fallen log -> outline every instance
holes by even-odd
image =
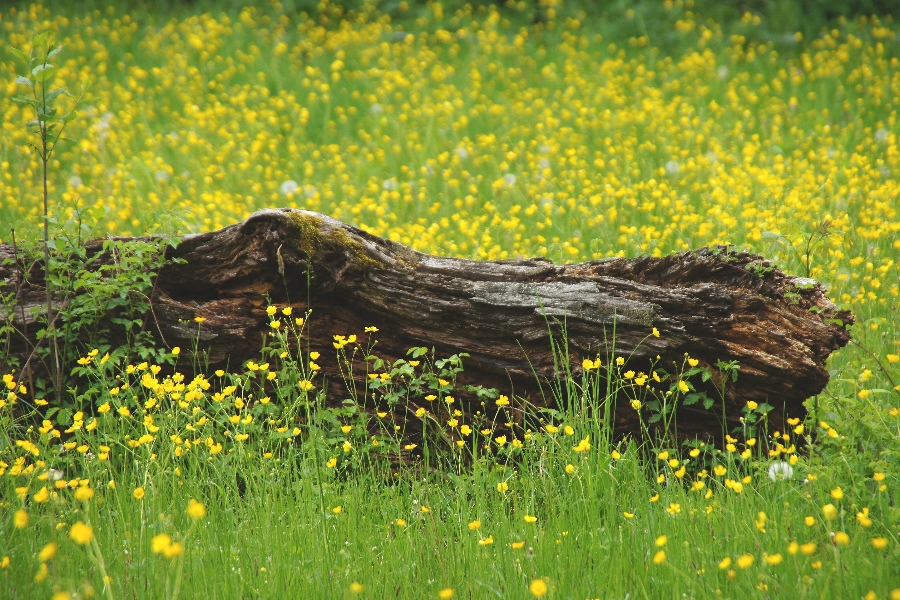
[[[675,374],[687,354],[713,374],[709,381],[695,384],[717,403],[709,411],[699,403],[678,408],[679,436],[721,437],[723,413],[729,430],[739,424],[746,402],[769,403],[775,429],[788,417],[804,417],[804,401],[822,391],[830,378],[824,364],[830,353],[848,343],[852,315],[835,307],[817,281],[786,275],[758,255],[719,246],[662,257],[616,258],[560,266],[542,258],[507,261],[475,261],[426,255],[317,213],[294,209],[260,210],[243,222],[218,231],[187,236],[167,252],[173,260],[159,272],[152,300],[152,327],[161,344],[191,348],[195,339],[208,358],[208,369],[237,368],[247,360],[256,359],[269,328],[266,302],[289,307],[299,316],[311,309],[310,349],[331,349],[333,336],[360,333],[368,326],[378,327],[378,355],[388,361],[404,357],[413,346],[434,347],[440,357],[465,352],[463,382],[495,388],[513,397],[526,420],[530,410],[560,401],[548,392],[553,381],[568,374],[580,377],[583,358],[627,358],[627,369],[649,373],[655,368]],[[11,318],[19,330],[45,302],[40,275],[25,276],[8,262],[0,268],[0,278],[18,292],[20,306]],[[331,403],[339,404],[346,396],[335,360],[321,361]],[[614,417],[616,433],[640,433],[637,412],[621,401]],[[725,387],[724,406],[717,392],[723,384],[717,361],[736,361],[740,368],[738,380]],[[551,340],[572,357],[572,371],[562,371]],[[12,350],[22,356],[31,345],[12,341]],[[14,254],[9,246],[0,246],[0,262]],[[193,319],[206,318],[199,329]]]

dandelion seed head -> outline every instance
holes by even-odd
[[[767,472],[768,477],[773,481],[781,481],[791,479],[793,475],[794,471],[791,465],[785,461],[778,461],[771,464],[768,469]]]
[[[285,196],[292,196],[300,188],[297,182],[291,179],[285,181],[280,185],[279,190],[280,193]]]
[[[680,166],[678,162],[674,160],[671,160],[666,163],[665,168],[666,173],[671,176],[674,176],[678,174],[680,170]]]

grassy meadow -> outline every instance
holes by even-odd
[[[672,252],[725,243],[764,254],[787,272],[821,280],[836,303],[855,313],[854,342],[831,357],[832,381],[803,419],[765,424],[766,405],[747,405],[744,430],[729,432],[725,447],[616,440],[596,412],[548,411],[538,429],[506,434],[515,401],[508,390],[466,390],[464,357],[442,357],[423,347],[393,365],[377,359],[378,323],[319,349],[302,342],[316,315],[270,305],[271,333],[259,358],[226,372],[195,373],[191,348],[160,348],[145,358],[99,344],[65,367],[92,384],[67,395],[63,405],[28,388],[0,345],[0,474],[0,596],[12,598],[650,598],[900,598],[900,32],[889,18],[842,19],[817,32],[790,32],[757,13],[718,23],[683,0],[624,5],[601,18],[557,0],[512,3],[503,8],[392,2],[385,13],[364,2],[351,14],[323,0],[310,15],[275,0],[240,9],[236,2],[82,8],[61,2],[2,5],[2,44],[28,52],[35,31],[48,31],[65,47],[55,58],[55,82],[84,97],[49,165],[48,191],[55,236],[180,235],[225,227],[262,208],[288,206],[319,211],[424,252],[480,259],[545,256],[561,263]],[[28,105],[13,103],[22,67],[0,49],[0,241],[34,245],[42,233],[40,175]],[[656,373],[636,373],[614,354],[570,358],[584,374],[559,385],[598,406],[609,389],[641,389]],[[324,409],[320,364],[367,376],[368,388],[354,391],[341,408]],[[395,405],[415,403],[427,434],[417,449],[393,416]],[[675,392],[697,373],[687,356],[663,384]],[[476,415],[460,412],[454,396],[477,392],[486,404]],[[11,290],[0,288],[0,314],[15,301]],[[397,470],[394,457],[413,452],[421,458]],[[368,395],[386,408],[373,414],[360,407]],[[652,419],[649,401],[632,407]]]

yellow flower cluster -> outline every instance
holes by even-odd
[[[430,11],[417,35],[405,35],[388,17],[365,11],[351,28],[247,8],[235,16],[204,14],[180,20],[139,24],[127,14],[97,11],[73,18],[55,16],[36,3],[0,24],[10,45],[28,48],[23,33],[39,26],[56,32],[70,58],[58,67],[57,78],[72,87],[91,78],[93,85],[81,118],[70,126],[78,144],[59,148],[49,189],[60,217],[77,204],[111,234],[140,234],[161,222],[186,232],[223,227],[262,207],[291,206],[321,211],[427,252],[489,259],[541,254],[568,261],[626,254],[659,254],[715,243],[745,244],[805,269],[804,242],[823,227],[832,233],[810,261],[811,274],[838,286],[846,300],[883,302],[900,294],[896,275],[900,227],[896,108],[900,91],[888,48],[894,33],[875,19],[858,30],[836,29],[802,46],[724,35],[720,27],[687,13],[672,32],[688,50],[666,57],[639,40],[624,48],[608,43],[571,18],[557,27],[561,42],[550,45],[538,33],[512,32],[493,7],[483,18]],[[17,92],[12,59],[0,63],[0,103],[7,107],[0,153],[0,220],[24,232],[39,222],[39,203],[31,199],[36,166],[25,150],[27,113],[8,99]]]

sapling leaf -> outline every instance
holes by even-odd
[[[63,49],[63,45],[61,44],[55,48],[48,53],[47,57],[48,59],[52,58],[57,54]]]
[[[44,99],[45,103],[49,103],[53,101],[58,97],[63,94],[71,96],[65,87],[61,87],[53,90],[46,95]]]
[[[46,62],[35,66],[32,70],[32,76],[36,77],[39,81],[44,81],[48,72],[52,72],[55,68],[52,64]]]
[[[20,96],[15,96],[11,99],[15,102],[23,104],[30,104],[36,106],[39,102],[33,98],[19,95]]]
[[[36,35],[33,41],[34,48],[36,48],[39,52],[43,53],[47,45],[48,40],[49,36],[49,31],[45,31],[37,35]]]
[[[16,48],[7,45],[8,52],[21,61],[27,63],[28,61],[28,56],[22,51]]]
[[[77,114],[75,110],[72,110],[71,112],[61,117],[61,121],[65,124],[67,124],[73,120],[77,117]]]
[[[33,87],[34,83],[30,78],[23,76],[17,76],[14,81],[18,84],[22,85],[26,85],[30,87]]]

